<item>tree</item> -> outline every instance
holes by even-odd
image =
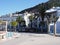
[[[51,7],[56,6],[60,6],[60,0],[49,0],[49,3],[48,3]]]
[[[18,23],[18,28],[23,20],[21,16],[18,16],[16,20]]]
[[[21,16],[18,16],[16,20],[18,23],[21,23],[23,19],[22,18]]]
[[[50,22],[54,23],[54,37],[56,34],[56,22],[58,18],[56,15],[55,16],[53,12],[53,16],[49,15],[50,14],[46,15],[48,20],[47,19],[48,23],[48,33],[50,33],[50,30],[49,23],[52,23]]]
[[[34,18],[32,15],[30,16],[29,17],[31,24],[31,29],[32,27],[32,22]]]
[[[53,17],[54,27],[54,36],[56,36],[56,22],[58,18],[59,17],[55,16]]]
[[[38,7],[39,11],[39,15],[40,15],[42,20],[41,23],[41,32],[43,32],[42,29],[43,31],[44,20],[46,8],[44,3],[43,3]]]
[[[21,28],[19,30],[23,31],[22,30],[22,25],[21,24],[25,24],[25,23],[24,19],[20,16],[19,15],[16,19],[16,20],[18,23],[18,28]],[[25,26],[26,25],[24,25],[24,26]]]
[[[49,24],[50,24],[51,16],[50,14],[46,14],[47,22],[47,27],[48,33],[50,33],[50,29]]]
[[[15,32],[16,31],[16,27],[18,23],[16,21],[12,21],[11,24],[14,28]]]
[[[43,2],[39,8],[38,6],[39,12],[41,17],[43,22],[44,22],[45,13],[46,9],[44,5],[44,4]]]

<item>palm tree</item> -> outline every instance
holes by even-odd
[[[23,20],[21,16],[18,16],[16,19],[16,21],[20,24],[22,21]]]
[[[32,15],[30,16],[29,17],[31,24],[31,29],[32,27],[32,22],[34,18]]]
[[[12,21],[11,24],[14,28],[14,29],[16,33],[16,27],[18,23],[16,21]]]
[[[18,23],[18,28],[21,23],[22,21],[23,20],[21,16],[18,16],[16,20]]]
[[[20,16],[18,16],[16,20],[18,23],[18,28],[20,28],[22,32],[22,29],[21,24],[24,22],[25,23],[23,18]]]
[[[41,6],[38,7],[39,11],[39,15],[40,15],[42,20],[41,23],[42,23],[41,26],[41,32],[44,32],[42,31],[43,29],[44,21],[45,13],[46,9],[44,3],[42,3]]]

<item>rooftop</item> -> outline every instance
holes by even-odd
[[[46,9],[46,13],[50,13],[55,12],[58,10],[60,10],[60,7],[52,7],[51,9],[47,10]]]

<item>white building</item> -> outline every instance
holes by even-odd
[[[29,19],[29,16],[33,15],[34,16],[36,15],[34,13],[30,13],[26,12],[22,14],[10,14],[4,15],[0,17],[0,20],[7,21],[9,26],[11,26],[10,22],[12,21],[16,21],[16,19],[19,15],[20,16],[25,20],[26,27],[29,27],[30,22],[31,23]],[[35,28],[39,28],[39,30],[41,25],[40,24],[41,20],[42,22],[41,16],[37,16],[34,18],[37,18],[33,20],[32,23],[32,27]],[[46,21],[46,17],[45,16],[44,21]]]
[[[0,20],[5,21],[9,22],[8,23],[9,26],[11,21],[16,21],[16,18],[19,16],[21,16],[25,21],[27,27],[29,23],[29,16],[34,15],[34,13],[30,13],[26,12],[22,14],[10,14],[4,15],[0,17]]]
[[[8,21],[9,24],[11,21],[16,21],[16,19],[18,16],[18,14],[6,14],[8,15],[4,15],[0,17],[0,20],[7,21]],[[21,15],[21,14],[20,13],[20,15]]]
[[[9,22],[7,24],[9,29],[10,27],[11,29],[11,23],[12,21],[16,21],[16,18],[19,16],[23,17],[23,14],[6,14],[8,15],[4,15],[0,17],[0,20]]]

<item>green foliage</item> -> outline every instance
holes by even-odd
[[[34,18],[32,15],[28,17],[30,18],[29,19],[32,21]]]
[[[18,23],[23,21],[22,17],[20,16],[18,16],[16,20]]]
[[[60,6],[60,0],[49,0],[48,5],[49,3],[51,7],[54,6]]]
[[[33,15],[29,16],[29,17],[31,24],[31,29],[32,27],[32,22],[34,19]]]
[[[35,6],[21,11],[21,12],[18,12],[18,13],[24,13],[26,10],[27,12],[32,12],[32,11],[37,12],[37,11],[40,12],[38,11],[39,10],[39,8],[41,9],[40,7],[41,7],[42,4],[43,4],[43,6],[45,7],[46,10],[52,8],[53,6],[60,6],[60,0],[50,0],[46,2],[44,4],[42,3],[42,4],[39,4]],[[39,8],[38,8],[39,7]]]
[[[43,22],[44,20],[44,18],[46,9],[44,5],[44,3],[43,3],[38,7],[40,15],[42,19]]]
[[[18,23],[16,21],[12,21],[11,24],[13,27],[16,27]]]

